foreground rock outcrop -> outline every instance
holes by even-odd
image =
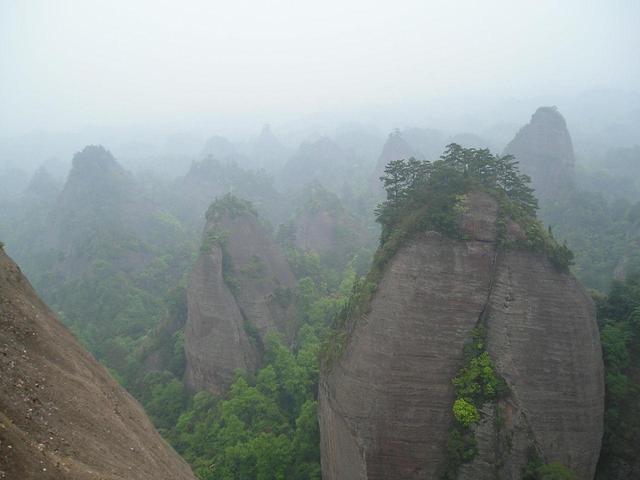
[[[232,196],[226,196],[212,204],[208,211],[201,252],[191,273],[187,290],[188,304],[188,316],[185,330],[186,382],[194,390],[207,389],[216,394],[222,393],[233,380],[236,370],[254,371],[259,364],[262,342],[266,334],[273,329],[281,333],[285,339],[291,340],[295,334],[292,296],[295,279],[284,256],[259,221],[256,212],[248,202]]]
[[[0,248],[0,384],[0,478],[25,480],[96,479],[147,479],[186,480],[195,478],[187,465],[163,440],[154,428],[141,407],[77,341],[38,297],[18,267]]]
[[[578,479],[593,479],[601,442],[604,394],[602,358],[593,302],[571,274],[558,270],[543,254],[523,249],[498,248],[496,224],[499,206],[489,194],[468,194],[463,222],[466,240],[454,240],[434,231],[419,233],[405,243],[389,262],[365,315],[347,320],[343,352],[324,364],[318,393],[323,479],[441,479],[452,454],[447,449],[453,417],[452,406],[456,397],[452,380],[463,366],[465,349],[480,324],[485,330],[483,342],[496,371],[506,383],[508,394],[482,406],[480,421],[473,427],[477,453],[456,470],[458,479],[520,479],[522,467],[536,454],[544,463],[559,462],[576,472]],[[514,240],[524,234],[517,224],[507,224],[507,235]]]
[[[520,129],[514,138],[506,147],[504,153],[513,155],[519,163],[520,170],[530,176],[538,197],[543,201],[547,198],[556,194],[573,184],[574,176],[575,159],[572,142],[565,120],[555,107],[540,107],[533,115],[529,123]]]

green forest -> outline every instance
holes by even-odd
[[[0,480],[640,480],[640,1],[436,1],[211,2],[0,0]]]
[[[24,263],[36,288],[81,341],[141,403],[160,432],[202,479],[321,479],[317,405],[319,370],[339,357],[345,342],[345,322],[364,313],[392,256],[416,233],[434,229],[456,241],[466,239],[460,227],[466,193],[481,190],[496,199],[499,206],[498,239],[501,249],[520,248],[544,253],[562,272],[571,269],[589,288],[596,303],[606,370],[606,401],[605,434],[597,478],[607,480],[620,461],[633,459],[640,419],[637,406],[640,364],[640,287],[636,254],[629,247],[629,239],[639,220],[639,207],[626,200],[616,201],[575,188],[539,205],[528,176],[520,173],[515,157],[450,144],[438,160],[397,159],[388,163],[380,180],[387,194],[367,220],[348,210],[337,196],[316,183],[300,198],[295,215],[275,228],[265,218],[260,220],[285,256],[296,278],[295,290],[281,293],[295,305],[297,332],[293,344],[273,330],[262,344],[260,367],[256,372],[238,371],[226,393],[217,397],[206,391],[190,391],[183,382],[185,370],[185,329],[189,273],[198,255],[223,238],[226,232],[209,233],[200,244],[197,233],[180,220],[180,212],[167,207],[152,215],[153,236],[144,237],[119,228],[116,213],[97,219],[75,212],[76,222],[93,222],[95,234],[75,240],[73,253],[48,250]],[[452,381],[458,395],[452,410],[459,425],[448,441],[454,463],[446,478],[454,478],[459,465],[473,457],[473,444],[469,442],[469,427],[479,420],[479,409],[486,400],[498,397],[503,386],[485,350],[480,346]],[[334,250],[320,254],[297,247],[295,220],[319,214],[336,219]],[[227,215],[260,214],[250,201],[228,195],[211,204],[205,217],[212,222]],[[543,464],[534,458],[522,478],[546,480],[573,478],[562,465]],[[118,213],[122,207],[116,195],[127,196],[127,182],[115,177],[106,208]],[[526,237],[515,242],[507,238],[505,224],[512,220],[521,225]],[[621,258],[625,258],[626,280],[610,280]],[[69,254],[78,265],[79,276],[68,269]],[[375,253],[369,240],[379,234],[379,247]],[[558,225],[553,231],[542,222]],[[374,216],[380,231],[371,223]]]

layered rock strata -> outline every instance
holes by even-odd
[[[602,358],[593,302],[571,274],[558,270],[543,254],[521,249],[501,250],[496,239],[497,203],[488,194],[472,193],[468,197],[463,222],[467,240],[453,240],[433,231],[418,234],[399,249],[387,267],[365,316],[349,319],[347,343],[341,355],[323,367],[319,392],[319,408],[323,479],[424,479],[441,478],[448,460],[447,448],[455,392],[452,380],[463,365],[463,351],[475,328],[482,325],[486,333],[486,348],[498,374],[507,382],[508,396],[482,406],[481,421],[473,427],[478,453],[458,469],[458,479],[517,479],[533,452],[545,462],[558,461],[575,471],[580,479],[593,479],[602,435],[604,390]],[[506,233],[513,241],[523,233],[517,224],[509,222]]]
[[[203,247],[190,276],[187,292],[188,304],[188,316],[185,329],[186,382],[194,390],[207,389],[216,394],[222,393],[232,381],[237,370],[254,371],[259,365],[262,341],[270,330],[278,331],[287,340],[292,340],[295,334],[295,320],[292,297],[295,279],[283,254],[259,221],[254,211],[248,210],[237,213],[224,210],[209,218],[203,237]]]

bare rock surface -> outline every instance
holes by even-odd
[[[189,386],[195,390],[207,389],[216,394],[223,393],[233,380],[236,370],[254,371],[259,365],[262,341],[270,330],[278,330],[286,340],[292,340],[295,334],[295,319],[290,296],[295,285],[295,279],[286,259],[252,211],[236,215],[226,214],[215,222],[209,221],[205,230],[202,250],[191,274],[187,291],[188,305],[188,316],[185,329],[185,348],[187,363],[185,378]],[[210,242],[206,239],[212,235],[220,235],[224,240]]]
[[[505,399],[483,405],[481,421],[476,426],[477,456],[459,469],[458,479],[517,479],[532,447],[545,462],[560,461],[577,473],[579,479],[593,479],[601,441],[604,394],[601,351],[592,301],[572,276],[553,267],[543,254],[517,249],[502,251],[496,245],[497,204],[488,194],[476,193],[468,195],[463,224],[468,240],[454,240],[433,232],[418,234],[397,251],[380,282],[366,315],[353,321],[343,354],[322,369],[319,402],[323,479],[424,479],[441,478],[447,458],[446,448],[455,392],[451,381],[463,364],[463,348],[481,319],[485,322],[487,350],[499,374],[505,379],[510,393]],[[518,237],[518,229],[511,224],[506,235]]]
[[[187,366],[185,376],[186,383],[194,390],[208,389],[215,394],[223,393],[224,388],[232,382],[237,369],[252,371],[257,367],[258,352],[245,331],[242,313],[230,289],[224,282],[222,272],[222,249],[218,246],[213,246],[210,251],[201,253],[191,273],[188,288],[188,318],[185,328]]]
[[[0,250],[0,385],[0,479],[73,479],[83,480],[150,479],[182,480],[195,479],[188,466],[164,441],[154,428],[141,407],[78,342],[38,297],[16,264]]]

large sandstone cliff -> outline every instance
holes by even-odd
[[[188,316],[185,329],[186,383],[195,390],[207,389],[217,394],[223,392],[232,381],[237,369],[254,371],[259,363],[262,341],[270,329],[278,330],[288,341],[296,334],[291,296],[295,281],[286,259],[259,221],[255,212],[246,202],[229,196],[221,202],[214,203],[208,213],[201,251],[190,277],[187,291],[188,303]]]
[[[174,480],[195,478],[186,463],[162,440],[140,406],[76,340],[38,297],[16,264],[0,250],[0,385],[0,479],[36,479],[50,480],[71,479],[159,479]]]
[[[342,355],[323,367],[320,383],[319,400],[323,479],[441,479],[448,459],[447,444],[455,395],[452,379],[463,365],[463,351],[477,325],[484,324],[486,348],[496,369],[508,386],[508,396],[483,406],[481,420],[474,428],[478,454],[458,469],[458,479],[517,479],[533,451],[545,462],[559,461],[576,472],[580,480],[593,478],[602,436],[603,396],[603,363],[592,301],[571,275],[558,270],[543,254],[521,249],[503,250],[496,243],[497,203],[487,194],[469,194],[463,224],[467,240],[453,240],[433,231],[417,234],[398,251],[387,266],[366,315],[348,321],[348,339]],[[523,234],[513,222],[506,228],[511,238]]]
[[[530,176],[538,197],[543,200],[555,194],[572,184],[574,176],[575,158],[571,138],[565,120],[555,107],[540,107],[534,114],[528,124],[521,128],[514,138],[505,148],[505,154],[512,154],[519,163],[520,170]]]

